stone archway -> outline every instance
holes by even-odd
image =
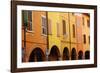
[[[90,59],[90,51],[86,51],[85,54],[85,59]]]
[[[76,54],[76,49],[74,48],[72,48],[71,55],[71,60],[76,60],[77,52]]]
[[[60,54],[59,50],[57,46],[53,46],[50,51],[49,57],[49,61],[58,61],[60,58]]]
[[[67,47],[65,47],[63,51],[63,60],[69,60],[69,51]]]
[[[34,49],[31,53],[29,57],[29,62],[35,62],[44,61],[45,60],[45,56],[42,50],[40,49],[42,48],[38,48],[38,47]]]
[[[78,58],[79,60],[83,59],[83,53],[84,52],[80,51],[78,53]]]

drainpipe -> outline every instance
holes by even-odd
[[[46,53],[46,61],[48,61],[49,49],[49,39],[48,34],[49,36],[48,25],[48,12],[46,10],[46,17],[47,29],[47,47],[45,53],[46,51],[45,55]]]
[[[26,26],[24,22],[24,60],[26,63]]]

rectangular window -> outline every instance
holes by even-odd
[[[84,26],[84,17],[82,17],[82,20]]]
[[[57,23],[57,35],[59,38],[60,34],[60,25],[61,24]]]
[[[46,16],[42,16],[42,34],[47,35],[47,25]]]
[[[32,31],[32,11],[28,11],[28,26],[27,30]]]
[[[90,22],[91,21],[87,20],[87,26],[90,27]]]
[[[73,38],[75,38],[75,25],[73,23]]]
[[[84,44],[86,44],[86,35],[84,33],[83,38]]]
[[[66,24],[65,20],[62,21],[63,27],[63,35],[66,35]]]
[[[48,19],[48,27],[49,33],[51,36],[52,32],[52,23],[50,19]]]
[[[22,25],[24,28],[24,25],[27,26],[27,22],[28,18],[27,11],[24,11],[23,9],[22,14]]]
[[[32,31],[32,11],[23,10],[22,13],[22,17],[23,27],[27,26],[26,27],[26,28],[28,31]]]

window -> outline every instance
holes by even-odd
[[[30,31],[32,31],[32,11],[22,11],[22,16],[23,26],[26,26],[26,29]]]
[[[73,23],[73,38],[75,38],[75,25]]]
[[[50,19],[48,19],[48,26],[49,34],[52,34],[52,23]]]
[[[84,44],[86,44],[86,35],[84,33],[83,38]]]
[[[90,22],[91,21],[87,20],[87,26],[90,27]]]
[[[62,21],[63,27],[63,35],[66,35],[66,24],[65,20]]]
[[[47,27],[46,16],[42,16],[42,34],[47,35]]]
[[[28,11],[28,25],[27,30],[33,31],[32,30],[32,11]]]
[[[60,26],[58,22],[57,24],[57,35],[59,38],[60,34]]]
[[[82,20],[84,26],[84,17],[82,17]]]

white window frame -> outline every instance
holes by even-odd
[[[66,33],[62,35],[64,36],[64,38],[67,37],[67,27],[66,26],[67,26],[66,20],[63,19],[65,21],[65,27],[66,29],[65,29]],[[62,23],[62,26],[63,26],[63,23]],[[64,28],[63,29],[64,29]],[[63,31],[63,30],[62,30]],[[64,33],[64,32],[63,32]]]
[[[46,16],[45,15],[41,15],[41,33],[43,36],[47,36],[47,31],[47,27],[43,27],[42,17],[43,18],[47,19],[46,18]],[[43,33],[43,28],[45,28],[46,30],[46,34]],[[47,20],[46,23],[47,25]]]

